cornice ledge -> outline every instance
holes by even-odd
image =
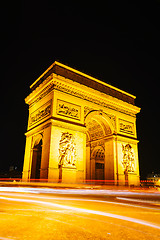
[[[32,104],[32,100],[35,99],[33,102],[35,103],[36,102],[40,99],[38,98],[42,98],[42,95],[44,95],[44,91],[45,93],[46,89],[51,88],[51,85],[53,85],[52,80],[53,78],[53,74],[50,74],[39,86],[28,95],[25,99],[25,103],[30,105],[31,102]]]
[[[107,108],[121,112],[135,117],[136,114],[140,112],[140,108],[134,105],[128,103],[116,98],[103,93],[98,92],[98,91],[73,81],[62,76],[54,73],[52,73],[31,93],[25,98],[25,102],[31,106],[37,102],[41,99],[47,94],[54,89],[61,91],[80,98],[91,102],[104,107]],[[89,88],[92,92],[93,93],[88,93],[87,89]],[[83,87],[83,90],[79,89]]]
[[[111,98],[109,95],[110,99],[107,99],[107,97],[105,97],[105,93],[103,97],[97,96],[98,95],[96,90],[92,90],[95,92],[96,96],[92,94],[73,87],[66,83],[66,79],[64,77],[58,76],[58,78],[56,74],[53,74],[56,76],[53,76],[54,89],[64,92],[69,94],[80,98],[91,102],[104,107],[107,108],[121,112],[135,117],[135,116],[140,110],[141,109],[137,107],[128,103],[122,101],[113,97],[111,97],[115,100],[111,100]],[[64,78],[65,82],[60,82],[63,81]],[[106,96],[108,96],[107,94]]]

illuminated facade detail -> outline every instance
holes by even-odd
[[[124,170],[125,173],[134,172],[134,154],[132,146],[129,144],[123,145],[122,143],[122,147],[123,157],[122,163]]]
[[[129,134],[134,135],[134,131],[135,127],[134,128],[134,123],[120,119],[119,120],[119,131],[125,133]]]
[[[77,105],[66,102],[65,101],[57,100],[57,114],[65,116],[76,119],[80,120],[80,106],[77,106]]]
[[[28,126],[26,134],[26,142],[23,172],[23,180],[28,181],[31,179],[46,179],[50,182],[54,181],[61,182],[78,183],[91,180],[108,180],[118,184],[125,185],[126,179],[129,185],[133,184],[138,185],[139,181],[138,143],[136,129],[136,114],[140,112],[140,108],[134,105],[135,96],[130,94],[101,81],[58,62],[55,62],[30,86],[31,92],[25,100],[29,107],[29,113]],[[132,153],[134,153],[134,162],[133,160]]]
[[[46,106],[42,106],[41,108],[30,114],[29,118],[29,122],[30,126],[35,124],[36,123],[40,121],[51,114],[51,102],[48,103],[44,105]]]
[[[74,137],[73,135],[66,132],[67,133],[62,133],[61,139],[59,143],[59,166],[68,167],[75,167],[76,165],[76,149],[74,141]]]

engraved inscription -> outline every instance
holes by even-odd
[[[57,114],[65,116],[79,120],[80,120],[80,106],[73,104],[71,104],[67,102],[60,100],[58,100],[57,103]]]
[[[29,124],[31,127],[34,123],[35,124],[41,120],[45,118],[51,114],[51,102],[48,103],[48,104],[44,106],[44,105],[39,109],[36,111],[30,114],[30,119]]]
[[[119,131],[122,132],[129,134],[135,135],[134,134],[134,123],[126,121],[125,120],[119,119]]]

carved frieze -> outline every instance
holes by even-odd
[[[47,117],[51,114],[51,101],[48,102],[35,111],[30,114],[29,119],[29,127],[30,127],[40,121]]]
[[[57,102],[57,114],[60,115],[61,115],[71,118],[78,120],[80,120],[81,114],[81,107],[77,105],[69,103],[70,102],[63,101],[58,99]]]
[[[59,80],[63,79],[63,77],[55,74],[54,73],[51,75],[40,84],[26,99],[26,102],[29,102],[28,101],[32,95],[38,94],[34,101],[31,101],[31,102],[30,106],[34,105],[37,102],[44,97],[50,92],[54,89],[73,95],[77,97],[94,103],[98,105],[102,106],[106,108],[115,110],[129,115],[134,117],[136,116],[134,112],[130,111],[127,109],[123,109],[118,107],[118,106],[110,104],[107,102],[106,102],[100,98],[94,98],[96,97],[92,94],[88,94],[83,91],[80,91],[63,83],[59,82]],[[51,81],[46,88],[43,89],[40,93],[38,92],[46,83],[47,82]],[[57,79],[55,80],[53,82],[53,79]]]
[[[94,103],[98,105],[102,106],[106,108],[115,110],[129,115],[135,117],[136,115],[132,112],[124,109],[120,109],[118,106],[109,104],[105,102],[102,99],[98,98],[94,98],[96,97],[90,94],[87,94],[82,91],[77,90],[72,87],[67,86],[66,84],[62,84],[57,81],[54,81],[55,86],[54,84],[55,89],[62,91],[80,98]]]
[[[131,122],[125,120],[119,119],[119,130],[120,132],[129,134],[134,135],[135,131],[134,133],[135,126],[134,128],[134,124],[135,123]]]
[[[76,165],[76,145],[74,141],[74,135],[67,132],[63,132],[61,136],[61,138],[59,144],[59,166],[68,167],[75,167]]]
[[[122,143],[122,149],[123,157],[122,162],[123,168],[125,173],[134,172],[135,165],[134,162],[135,162],[134,158],[134,154],[132,146],[129,144],[123,145]]]

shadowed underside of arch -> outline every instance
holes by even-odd
[[[87,132],[87,142],[90,141],[94,141],[103,138],[112,134],[113,132],[113,127],[105,115],[105,114],[100,111],[91,111],[87,116],[85,120]]]

